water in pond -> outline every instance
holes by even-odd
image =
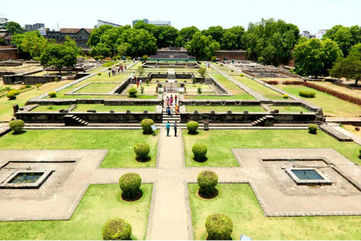
[[[15,184],[22,183],[33,183],[37,182],[37,180],[45,173],[39,172],[36,172],[32,173],[18,173],[14,178],[13,177],[9,183]]]
[[[324,180],[324,178],[315,170],[291,170],[299,179],[304,180]]]

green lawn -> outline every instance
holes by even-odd
[[[361,217],[332,216],[330,217],[285,217],[275,218],[265,217],[251,188],[248,184],[221,184],[217,186],[219,194],[215,199],[207,200],[200,198],[198,194],[198,184],[188,184],[190,196],[190,204],[192,215],[193,234],[195,240],[206,239],[207,235],[205,227],[205,220],[210,215],[219,213],[224,214],[231,218],[233,222],[233,240],[239,239],[242,234],[249,236],[254,240],[358,240],[361,236]]]
[[[54,150],[101,149],[108,150],[108,153],[101,165],[102,168],[128,168],[151,167],[155,167],[156,163],[158,136],[143,135],[141,130],[56,130],[30,130],[25,133],[20,135],[7,134],[0,139],[0,149],[13,150]],[[136,143],[148,143],[151,148],[151,161],[144,163],[136,162],[133,148]]]
[[[125,112],[128,110],[130,110],[132,112],[144,112],[145,110],[150,112],[154,112],[156,111],[156,107],[155,105],[147,106],[108,106],[100,104],[78,104],[76,108],[72,111],[75,112],[85,112],[88,110],[95,110],[99,112],[108,112],[112,110],[116,112]]]
[[[305,113],[307,113],[311,112],[311,111],[302,106],[297,106],[289,105],[287,106],[271,106],[271,109],[274,110],[278,110],[282,113],[283,112],[301,112],[301,111]]]
[[[230,96],[214,95],[199,95],[193,96],[187,95],[189,96],[184,96],[186,100],[187,99],[202,100],[206,99],[207,100],[253,100],[254,98],[249,95],[245,93],[246,94],[234,95]]]
[[[71,106],[67,105],[42,105],[40,106],[39,106],[32,110],[32,112],[59,112],[61,110],[66,110]]]
[[[265,108],[264,110],[261,106],[186,106],[186,111],[189,112],[193,112],[196,110],[198,110],[200,112],[210,112],[213,110],[216,112],[225,112],[229,111],[236,112],[242,112],[246,111],[253,112],[265,112]]]
[[[317,135],[308,134],[308,130],[212,130],[208,132],[202,131],[197,135],[190,135],[184,132],[184,140],[185,150],[186,166],[193,166],[197,167],[201,166],[220,167],[226,167],[239,166],[237,161],[232,152],[232,149],[239,148],[331,148],[339,152],[352,161],[361,165],[361,160],[357,157],[361,146],[355,143],[339,142],[334,138],[323,132],[319,131]],[[200,163],[193,160],[192,145],[198,142],[206,144],[208,148],[208,162]]]
[[[343,117],[355,117],[361,115],[361,106],[347,102],[343,100],[323,92],[319,91],[315,89],[297,85],[282,85],[281,88],[285,91],[293,95],[303,99],[317,106],[322,108],[325,114],[334,116]],[[315,98],[308,98],[300,97],[298,93],[302,90],[312,91],[316,93]]]
[[[77,93],[98,93],[107,94],[113,91],[116,87],[120,85],[120,83],[91,83],[91,84],[83,88],[76,92]]]
[[[232,77],[247,86],[253,90],[257,92],[266,98],[274,100],[283,100],[283,95],[265,86],[264,86],[256,81],[245,77],[235,76]]]
[[[37,221],[15,222],[0,222],[0,239],[5,240],[97,240],[102,240],[102,228],[105,222],[112,218],[124,218],[132,227],[133,239],[141,240],[146,239],[146,234],[152,195],[152,184],[143,184],[141,188],[143,192],[142,198],[134,202],[126,202],[121,199],[121,192],[118,184],[113,184],[109,185],[90,185],[86,193],[69,221]]]
[[[30,90],[23,93],[19,94],[15,100],[11,100],[11,101],[6,97],[4,97],[0,98],[0,121],[7,121],[11,119],[13,115],[13,110],[12,106],[16,104],[20,106],[24,106],[27,101],[32,98],[40,96],[40,95],[51,91],[54,89],[64,85],[70,82],[71,81],[61,81],[59,82],[54,82],[48,83],[43,85],[38,88],[33,88]]]

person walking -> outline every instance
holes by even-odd
[[[167,106],[166,111],[169,117],[170,115],[171,117],[171,110],[170,106]]]
[[[169,120],[166,124],[167,137],[169,137],[170,127],[170,125]]]
[[[173,106],[173,95],[171,95],[170,100],[170,106]]]
[[[166,99],[166,103],[168,107],[169,105],[169,97],[167,95]]]
[[[176,138],[177,136],[177,121],[174,121],[174,134]]]
[[[175,96],[175,104],[176,106],[178,102],[178,98],[176,94]]]

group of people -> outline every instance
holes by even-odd
[[[171,109],[171,107],[175,106],[174,107],[175,114],[179,114],[179,106],[178,101],[178,97],[176,94],[173,98],[173,95],[169,96],[171,97],[167,96],[166,98],[166,102],[167,106],[166,111],[168,115],[171,115],[172,114]]]
[[[171,136],[169,135],[170,133],[171,123],[168,121],[166,124],[167,137]],[[177,125],[177,121],[174,121],[173,125],[174,131],[174,136],[177,137],[177,130],[178,126]]]
[[[112,70],[108,72],[109,77],[114,76],[117,74],[121,73],[119,72],[125,72],[123,71],[127,70],[127,66],[122,64],[117,67],[118,66],[116,66],[110,69]]]

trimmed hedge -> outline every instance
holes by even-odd
[[[57,92],[49,92],[48,95],[48,97],[53,98],[55,98],[57,96],[56,93]]]
[[[9,100],[13,100],[16,99],[16,96],[20,94],[21,93],[17,90],[10,90],[7,94],[7,96]]]
[[[150,159],[149,155],[150,149],[150,148],[149,144],[141,143],[134,145],[134,151],[136,155],[136,159],[139,161],[143,162],[151,160]]]
[[[152,126],[154,125],[154,121],[151,119],[144,119],[141,121],[141,125],[143,130],[143,134],[153,134],[153,131]]]
[[[309,124],[308,131],[311,135],[312,134],[317,134],[318,126],[314,124],[311,124],[310,126]]]
[[[103,239],[106,240],[129,240],[131,239],[132,231],[131,225],[126,222],[123,219],[119,218],[115,218],[117,219],[112,219],[106,222],[104,226],[103,227]]]
[[[137,89],[135,88],[130,88],[128,91],[128,96],[131,98],[136,98],[137,96]]]
[[[123,199],[130,200],[134,200],[138,199],[141,195],[142,193],[140,189],[141,184],[142,180],[139,174],[133,173],[128,173],[120,177],[119,182],[120,189],[122,190],[122,195]]]
[[[218,183],[218,178],[217,174],[211,171],[202,171],[198,176],[197,180],[199,187],[199,193],[202,197],[211,198],[215,197],[218,193],[216,187]]]
[[[9,126],[11,129],[15,134],[19,134],[23,132],[24,125],[24,121],[22,120],[14,120],[10,122]]]
[[[305,90],[301,90],[299,93],[299,94],[301,97],[310,98],[314,98],[316,95],[316,93],[312,91]]]
[[[222,214],[217,214],[209,216],[206,220],[206,228],[208,235],[207,239],[210,240],[230,240],[233,238],[231,237],[233,230],[233,224],[232,220],[228,217]]]
[[[198,126],[199,128],[199,123],[195,121],[189,121],[187,124],[188,134],[193,134],[191,135],[197,134]]]
[[[192,151],[194,155],[194,160],[199,162],[203,162],[207,160],[206,153],[207,155],[207,146],[203,144],[199,143],[193,144]]]

